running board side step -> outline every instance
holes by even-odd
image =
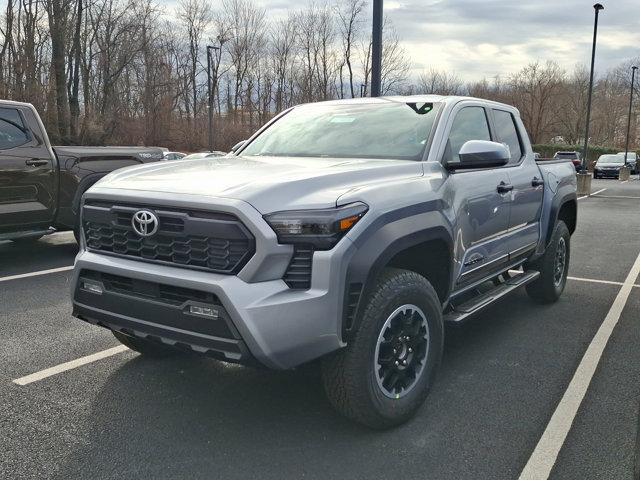
[[[530,270],[518,274],[501,283],[490,290],[470,299],[461,304],[453,306],[453,310],[443,316],[443,320],[448,323],[458,324],[487,307],[511,292],[539,278],[540,272],[536,271]]]
[[[47,229],[16,232],[12,233],[0,234],[0,241],[5,240],[21,239],[33,237],[38,236],[38,237],[55,233],[56,229],[51,227]]]

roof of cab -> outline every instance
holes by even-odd
[[[365,97],[348,99],[329,100],[320,102],[313,102],[305,104],[310,105],[314,103],[326,104],[330,105],[335,104],[354,104],[392,102],[407,103],[424,102],[443,103],[452,105],[464,101],[479,101],[490,105],[508,109],[519,113],[515,106],[480,98],[465,96],[445,96],[429,94],[422,95],[398,96]]]
[[[17,107],[28,107],[33,108],[33,104],[26,102],[22,102],[14,101],[10,100],[0,99],[0,105],[7,105]]]

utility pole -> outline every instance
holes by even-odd
[[[629,139],[630,134],[630,130],[632,107],[634,89],[635,73],[638,68],[637,66],[632,66],[631,86],[630,95],[627,128],[626,133],[625,156],[625,164],[626,164],[628,157],[629,146],[630,138]],[[636,160],[636,170],[638,170],[638,165]]]
[[[594,29],[593,38],[590,77],[590,81],[588,95],[587,112],[585,134],[582,165],[582,172],[586,174],[588,170],[587,157],[590,124],[591,107],[594,75],[594,68],[596,47],[598,20],[600,10],[604,10],[604,6],[598,3],[593,6],[595,12]]]
[[[372,57],[371,80],[371,97],[377,97],[381,95],[381,86],[382,54],[382,34],[383,12],[383,0],[373,0],[373,17],[372,40]]]

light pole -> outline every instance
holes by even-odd
[[[630,95],[627,128],[626,133],[625,156],[625,164],[626,164],[628,157],[630,128],[632,107],[634,87],[635,73],[638,68],[637,66],[632,66],[631,86]],[[638,170],[638,166],[636,161],[636,170]]]
[[[381,79],[382,57],[382,34],[383,12],[383,0],[373,0],[373,16],[372,39],[372,57],[371,80],[371,97],[377,97],[381,95]]]
[[[594,68],[596,47],[597,31],[599,11],[604,9],[604,5],[597,3],[593,7],[595,11],[594,29],[591,62],[590,79],[588,95],[587,112],[585,132],[584,147],[583,154],[582,173],[587,174],[588,170],[587,155],[589,135],[590,119],[592,96],[594,76]]]
[[[211,52],[214,51],[219,50],[220,47],[210,46],[206,46],[207,58],[207,74],[208,96],[208,149],[210,152],[213,151],[213,102],[214,88],[216,88],[212,85],[211,64]]]

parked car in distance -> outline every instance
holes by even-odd
[[[554,159],[560,159],[571,160],[574,166],[576,171],[580,171],[582,164],[581,157],[581,153],[577,151],[559,151],[554,154]]]
[[[540,153],[534,152],[534,159],[536,160],[540,160],[542,158]]]
[[[189,160],[206,158],[219,157],[226,156],[228,152],[216,151],[209,151],[205,152],[201,152],[189,154],[182,158],[185,160]]]
[[[595,179],[602,178],[619,178],[620,170],[625,164],[624,157],[624,153],[622,154],[606,154],[599,157],[593,169],[593,176]]]
[[[178,160],[183,158],[187,155],[185,153],[170,151],[166,151],[168,152],[163,152],[164,160]]]
[[[629,151],[626,155],[627,162],[626,162],[629,167],[630,167],[631,171],[630,173],[635,174],[637,173],[637,153],[635,152]],[[619,152],[618,155],[625,156],[625,152]]]
[[[162,159],[162,151],[158,148],[132,147],[51,146],[47,133],[37,111],[31,104],[0,100],[0,240],[12,240],[16,242],[32,242],[49,233],[72,230],[77,234],[79,227],[79,214],[81,198],[84,192],[98,180],[113,171],[128,166],[158,161]]]
[[[444,322],[459,324],[522,286],[538,303],[556,302],[565,288],[570,255],[570,242],[577,218],[576,174],[569,160],[536,161],[518,110],[508,105],[472,98],[429,95],[342,100],[297,106],[282,113],[239,147],[233,161],[211,162],[208,158],[118,171],[91,188],[84,197],[82,249],[76,260],[72,283],[73,313],[79,319],[110,329],[119,341],[144,355],[168,356],[185,349],[225,361],[286,370],[322,358],[322,382],[332,406],[349,418],[375,428],[388,428],[408,420],[425,401],[443,355]]]

